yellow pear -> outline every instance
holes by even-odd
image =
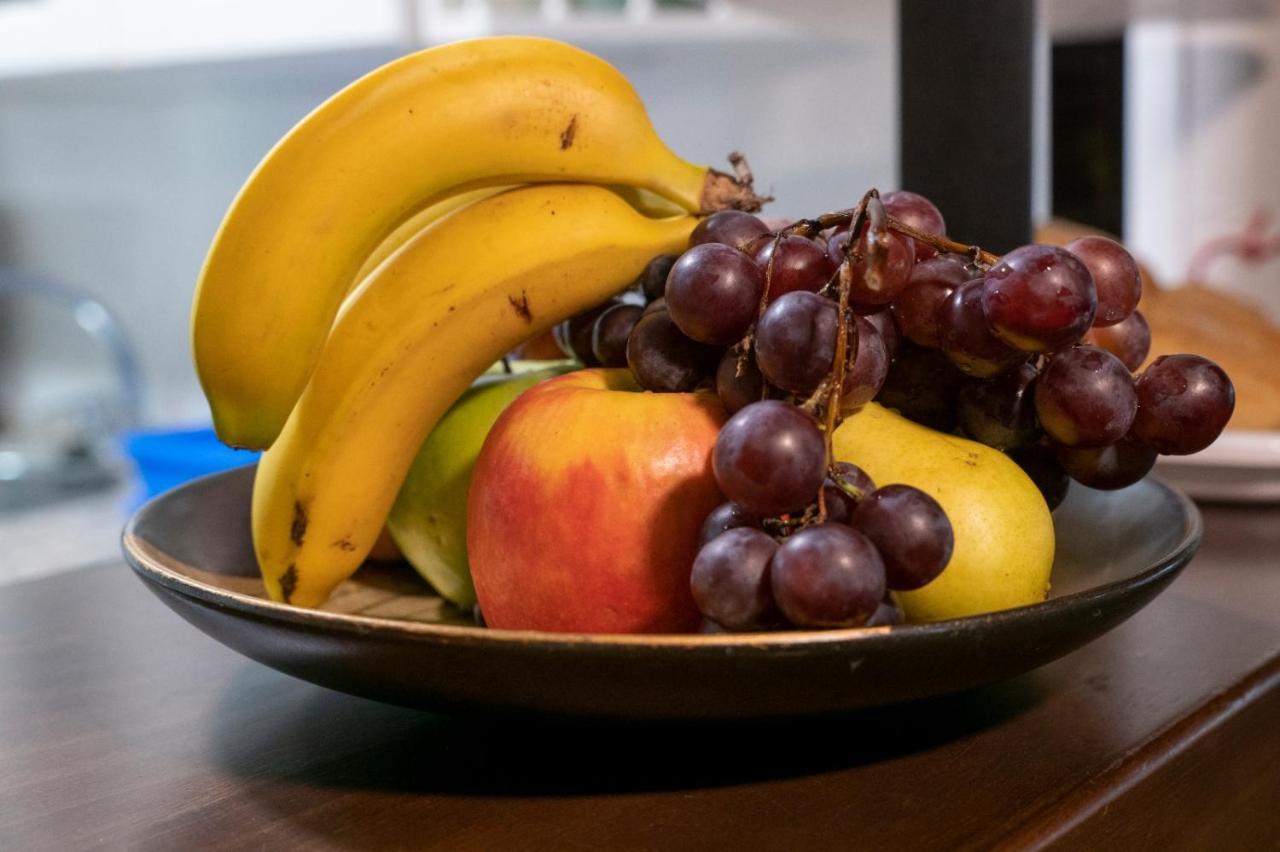
[[[953,525],[955,544],[950,563],[938,578],[916,591],[895,593],[909,621],[934,621],[989,612],[1040,602],[1047,594],[1055,547],[1054,530],[1050,511],[1032,480],[1006,455],[982,444],[926,428],[872,402],[845,420],[833,434],[834,458],[861,466],[878,486],[901,482],[924,490],[942,506]]]

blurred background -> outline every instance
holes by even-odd
[[[188,351],[188,317],[196,275],[218,222],[244,179],[277,138],[326,97],[366,71],[410,50],[485,33],[532,33],[568,40],[617,64],[644,98],[659,132],[684,158],[720,165],[730,150],[746,151],[761,186],[778,197],[768,214],[799,217],[850,205],[867,187],[914,189],[932,197],[946,214],[952,236],[999,250],[1036,238],[1055,241],[1084,227],[1121,235],[1161,288],[1221,294],[1253,324],[1248,341],[1271,341],[1280,307],[1280,1],[1030,0],[462,0],[0,0],[0,535],[12,557],[0,580],[113,555],[123,513],[142,496],[200,470],[248,460],[212,446],[200,431],[209,419]],[[1245,346],[1243,369],[1224,362],[1233,376],[1261,359]],[[1271,430],[1270,412],[1242,425]]]

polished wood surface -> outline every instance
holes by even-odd
[[[197,632],[152,597],[122,563],[101,564],[68,574],[0,589],[0,849],[156,848],[739,849],[874,848],[942,849],[991,847],[1280,849],[1280,509],[1209,508],[1203,551],[1168,591],[1123,626],[1071,656],[1013,681],[943,699],[817,722],[680,726],[533,722],[511,718],[453,718],[419,713],[327,691],[249,662]]]

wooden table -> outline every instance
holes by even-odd
[[[440,717],[377,704],[296,681],[238,656],[181,621],[148,593],[120,561],[0,590],[0,849],[159,848],[305,848],[590,849],[1020,848],[1055,843],[1077,849],[1280,849],[1280,509],[1208,508],[1203,551],[1171,588],[1128,623],[1069,657],[1017,680],[937,701],[822,722],[698,727],[560,724]]]

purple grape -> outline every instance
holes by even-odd
[[[925,197],[909,191],[896,191],[887,194],[881,198],[886,213],[905,224],[921,232],[939,236],[945,236],[945,222],[939,209]],[[929,259],[937,254],[937,250],[927,243],[913,240],[916,260],[921,261]]]
[[[866,622],[865,627],[893,626],[905,623],[905,613],[888,595],[885,600],[880,603],[871,618]]]
[[[771,301],[788,292],[803,290],[817,292],[830,280],[835,268],[829,259],[826,250],[813,240],[796,235],[786,235],[778,242],[775,253],[775,240],[767,240],[755,255],[755,262],[769,280],[768,297]],[[772,270],[769,272],[769,261],[776,254]]]
[[[616,296],[600,304],[564,320],[553,328],[553,337],[561,350],[567,357],[576,358],[586,367],[595,367],[602,366],[593,353],[592,343],[593,331],[598,318],[608,310],[623,303],[621,298]]]
[[[862,316],[877,329],[885,346],[888,359],[892,362],[896,358],[902,336],[897,322],[889,309],[865,314]]]
[[[1085,236],[1072,241],[1066,246],[1066,250],[1081,260],[1093,278],[1097,295],[1097,311],[1092,325],[1096,327],[1104,327],[1114,325],[1132,314],[1139,302],[1141,295],[1141,279],[1138,265],[1128,251],[1119,243],[1101,236]]]
[[[1083,339],[1084,343],[1109,351],[1118,358],[1131,371],[1136,371],[1146,359],[1149,353],[1151,344],[1151,333],[1148,323],[1140,311],[1135,310],[1127,317],[1116,324],[1104,327],[1093,326]]]
[[[1043,442],[1016,449],[1009,453],[1010,457],[1027,475],[1041,493],[1048,507],[1052,511],[1065,499],[1070,483],[1070,479],[1059,462],[1053,448]]]
[[[972,382],[961,389],[957,402],[957,415],[962,431],[972,439],[1000,450],[1010,450],[1029,444],[1035,439],[1038,429],[1033,392],[1027,392],[1037,376],[1036,368],[1027,362],[993,379]]]
[[[850,524],[865,535],[875,546],[883,560],[888,588],[897,591],[917,589],[934,580],[945,568],[950,559],[954,545],[954,536],[951,523],[940,505],[928,494],[909,485],[891,484],[875,490],[858,503]]]
[[[889,305],[905,287],[913,267],[915,258],[913,241],[908,237],[892,232],[888,238],[888,244],[879,289],[873,289],[866,276],[868,261],[865,257],[861,261],[851,262],[852,278],[850,290],[850,305],[860,312],[867,313],[876,311]],[[846,231],[835,236],[828,244],[828,254],[838,267],[843,260],[850,233]]]
[[[859,316],[853,319],[857,329],[856,336],[850,333],[847,346],[853,357],[846,365],[840,405],[842,413],[852,412],[873,399],[882,387],[889,371],[890,361],[883,341],[876,327],[863,317]]]
[[[627,362],[638,384],[647,390],[662,392],[683,392],[692,390],[709,376],[716,363],[718,350],[691,340],[681,332],[665,310],[656,310],[641,317],[632,330],[627,343]]]
[[[824,481],[823,490],[827,513],[827,522],[848,524],[860,499],[875,490],[875,484],[861,468],[849,462],[838,462],[833,465],[829,477]],[[850,490],[857,492],[856,496]]]
[[[892,304],[891,310],[903,335],[919,345],[937,348],[941,345],[939,319],[940,307],[955,289],[981,274],[963,257],[954,253],[933,257],[915,265],[905,287]]]
[[[742,338],[755,320],[764,285],[762,272],[751,259],[741,252],[718,243],[709,243],[691,248],[676,261],[667,277],[665,297],[667,309],[676,325],[690,338],[702,343],[717,345],[731,344]]]
[[[955,426],[957,393],[965,381],[964,375],[939,351],[906,343],[891,366],[885,382],[876,398],[884,406],[898,411],[907,418],[940,431],[949,432]]]
[[[1134,435],[1161,454],[1184,455],[1198,452],[1213,443],[1225,428],[1234,410],[1236,390],[1227,375],[1215,362],[1197,355],[1178,354],[1158,357],[1140,376],[1136,384],[1137,412],[1133,427]]]
[[[1132,376],[1122,362],[1108,351],[1089,346],[1079,346],[1051,357],[1035,386],[1035,408],[1042,427],[1054,441],[1064,446],[1079,447],[1103,446],[1120,440],[1132,427],[1137,407],[1137,397]]]
[[[1139,481],[1151,470],[1157,457],[1157,452],[1130,434],[1114,444],[1102,447],[1084,448],[1056,447],[1057,460],[1067,474],[1076,481],[1088,487],[1103,490],[1114,490],[1126,487]]]
[[[700,529],[698,542],[700,548],[727,530],[742,527],[758,528],[761,520],[732,502],[727,502],[719,505],[705,519]]]
[[[771,571],[771,586],[775,603],[790,622],[799,627],[854,627],[863,625],[873,616],[885,593],[885,566],[878,551],[865,536],[842,524],[823,524],[805,528],[785,540],[773,555]]]
[[[1011,346],[1030,352],[1045,352],[1060,349],[1079,341],[1092,324],[1097,308],[1097,295],[1093,280],[1087,268],[1076,256],[1057,246],[1028,245],[1009,252],[986,274],[982,300],[985,315],[995,333]]]
[[[646,301],[651,303],[664,296],[667,278],[672,267],[680,256],[672,254],[662,254],[651,259],[639,276],[639,280],[641,291]]]
[[[751,513],[763,518],[799,511],[815,500],[825,477],[826,460],[823,434],[814,418],[799,408],[774,400],[764,400],[747,406],[733,415],[721,429],[713,451],[713,470],[721,490],[727,498]]]
[[[717,393],[727,412],[732,414],[749,404],[764,399],[764,379],[753,357],[742,358],[735,348],[729,348],[722,357],[716,372],[715,383]]]
[[[745,212],[733,210],[724,210],[712,214],[701,221],[692,231],[689,242],[690,247],[711,243],[722,244],[744,251],[757,239],[770,233],[767,226],[757,217]]]
[[[756,362],[768,383],[802,396],[812,393],[831,371],[834,360],[838,327],[838,305],[831,300],[807,291],[797,291],[785,294],[768,306],[757,324],[755,346]],[[851,333],[850,345],[856,344]]]
[[[983,311],[984,285],[982,279],[975,279],[956,289],[940,306],[937,316],[940,335],[940,349],[961,370],[980,379],[993,377],[1027,360],[1027,354],[1010,346],[993,333]]]
[[[690,587],[696,604],[705,617],[729,630],[749,630],[767,627],[778,622],[772,596],[770,578],[770,562],[778,547],[774,539],[761,530],[741,527],[725,531],[704,545],[695,558],[691,572]]]
[[[594,357],[604,367],[627,367],[627,344],[630,334],[644,311],[643,306],[631,304],[617,304],[600,314],[593,326],[591,347]]]
[[[644,307],[643,315],[647,315],[658,311],[667,312],[665,298],[658,298]]]

